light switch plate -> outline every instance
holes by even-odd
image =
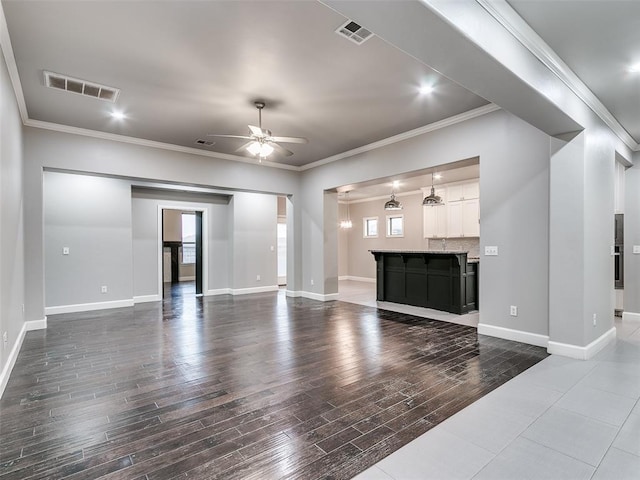
[[[633,254],[640,254],[640,245],[633,245]]]
[[[485,251],[484,249],[485,256],[497,256],[498,254],[498,246],[485,246]]]
[[[69,255],[70,251],[69,247],[63,247],[63,255]]]

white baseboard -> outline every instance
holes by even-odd
[[[278,291],[279,289],[278,285],[270,285],[272,286],[267,286],[255,287],[235,289],[230,289],[230,293],[233,295],[243,295],[247,294],[260,293]]]
[[[341,276],[337,279],[341,280],[345,280],[362,282],[369,283],[376,283],[376,279],[374,278],[364,277],[352,276],[346,275],[348,276]]]
[[[338,300],[339,293],[329,294],[320,294],[311,292],[303,291],[294,291],[286,290],[286,296],[294,298],[297,297],[301,297],[319,301],[333,301]]]
[[[152,295],[134,296],[133,300],[134,304],[145,303],[150,302],[161,301],[162,299],[163,298],[159,295],[156,294]]]
[[[616,330],[614,326],[612,328],[595,340],[586,346],[583,347],[575,345],[549,341],[548,349],[547,349],[550,354],[555,354],[581,360],[587,360],[593,357],[600,351],[610,342],[616,338]]]
[[[631,320],[636,321],[640,321],[640,313],[627,312],[623,312],[622,319],[624,321]]]
[[[231,294],[231,289],[229,288],[222,288],[218,289],[213,289],[209,290],[208,289],[204,296],[215,296],[220,295]]]
[[[536,334],[528,332],[505,328],[481,323],[478,323],[478,334],[490,336],[519,342],[542,347],[547,347],[549,342],[549,337],[544,335]]]
[[[183,277],[179,277],[179,282],[186,281],[193,281],[195,280],[195,276],[185,276]]]
[[[59,306],[47,307],[45,309],[45,314],[47,315],[69,313],[81,312],[115,308],[130,307],[134,305],[134,299],[127,299],[123,300],[120,300],[101,302]]]
[[[46,318],[39,320],[25,321],[11,350],[4,366],[0,374],[0,398],[2,398],[3,394],[16,361],[25,337],[27,331],[46,329],[47,325],[47,319]]]

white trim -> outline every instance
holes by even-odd
[[[489,104],[421,127],[375,142],[314,162],[299,167],[300,172],[356,155],[406,140],[420,135],[447,127],[481,116],[501,109],[496,104]]]
[[[24,322],[16,340],[10,352],[6,362],[0,374],[0,399],[2,397],[23,343],[27,331],[43,329],[47,329],[47,319],[46,318],[39,320],[26,321]]]
[[[187,276],[179,277],[179,282],[188,281],[194,281],[195,279],[195,275],[193,276]]]
[[[28,113],[19,75],[8,30],[8,28],[2,4],[0,2],[0,47],[4,55],[7,68],[12,85],[23,124],[28,120]]]
[[[339,276],[338,279],[341,280],[345,280],[361,282],[370,283],[376,283],[376,279],[375,278],[363,277],[346,275],[344,276]]]
[[[48,315],[70,313],[90,311],[115,308],[132,307],[134,304],[134,299],[126,299],[124,300],[119,300],[100,302],[79,304],[45,307],[45,314]]]
[[[386,233],[386,238],[403,238],[404,236],[404,214],[388,214],[390,215],[386,215],[385,227]],[[390,231],[391,224],[390,220],[393,218],[401,218],[402,220],[402,233],[400,234],[391,234]]]
[[[271,292],[280,290],[278,285],[271,285],[269,286],[254,287],[235,289],[230,289],[230,293],[233,295],[241,295],[257,293]]]
[[[36,330],[47,329],[47,317],[44,318],[39,320],[35,320],[25,321],[25,325],[26,331],[32,331]]]
[[[152,295],[134,296],[133,299],[134,304],[145,303],[150,302],[161,301],[162,297],[158,294],[154,294]]]
[[[623,312],[622,316],[622,320],[625,321],[640,321],[640,313],[627,312]]]
[[[479,334],[495,337],[528,344],[543,347],[547,347],[549,342],[549,338],[548,336],[502,327],[480,323],[479,322],[477,329]]]
[[[547,351],[551,354],[555,354],[581,360],[588,360],[594,356],[605,347],[605,346],[616,338],[616,328],[613,327],[595,340],[586,346],[583,347],[575,345],[551,341],[549,341]]]
[[[319,301],[334,301],[338,300],[339,295],[338,293],[330,294],[320,294],[311,292],[303,291],[296,291],[286,290],[286,296],[293,298],[301,297]]]
[[[231,289],[229,288],[222,288],[218,289],[207,290],[204,296],[213,296],[231,294]]]
[[[156,141],[98,131],[37,120],[28,119],[23,122],[26,126],[65,133],[131,144],[165,150],[198,155],[208,157],[239,162],[247,163],[258,166],[266,166],[270,167],[297,171],[299,167],[264,160],[260,163],[255,159],[240,156],[208,151],[199,149],[192,147],[188,147]]]
[[[634,151],[638,151],[640,146],[631,136],[590,89],[551,48],[516,12],[505,0],[476,0],[489,14],[553,73],[607,125],[621,141]]]

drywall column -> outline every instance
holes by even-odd
[[[551,143],[550,214],[549,351],[576,358],[589,359],[616,335],[613,326],[613,264],[610,250],[613,240],[615,151],[608,135],[602,131],[583,131],[572,138],[565,138],[566,143],[554,138]]]
[[[634,165],[625,171],[625,194],[624,257],[624,309],[623,318],[640,320],[640,253],[633,254],[633,246],[640,246],[640,200],[640,152],[635,152],[634,157]]]

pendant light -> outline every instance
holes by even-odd
[[[434,176],[432,173],[432,180],[431,193],[423,199],[422,206],[439,206],[444,204],[441,197],[435,194],[434,183]]]
[[[396,182],[394,182],[392,188],[391,199],[384,204],[384,209],[388,211],[401,210],[402,210],[403,206],[402,205],[395,197],[395,191],[394,193]]]
[[[352,222],[350,219],[349,198],[349,191],[345,192],[345,197],[347,205],[347,219],[340,222],[340,228],[345,229],[349,229],[353,227]]]

